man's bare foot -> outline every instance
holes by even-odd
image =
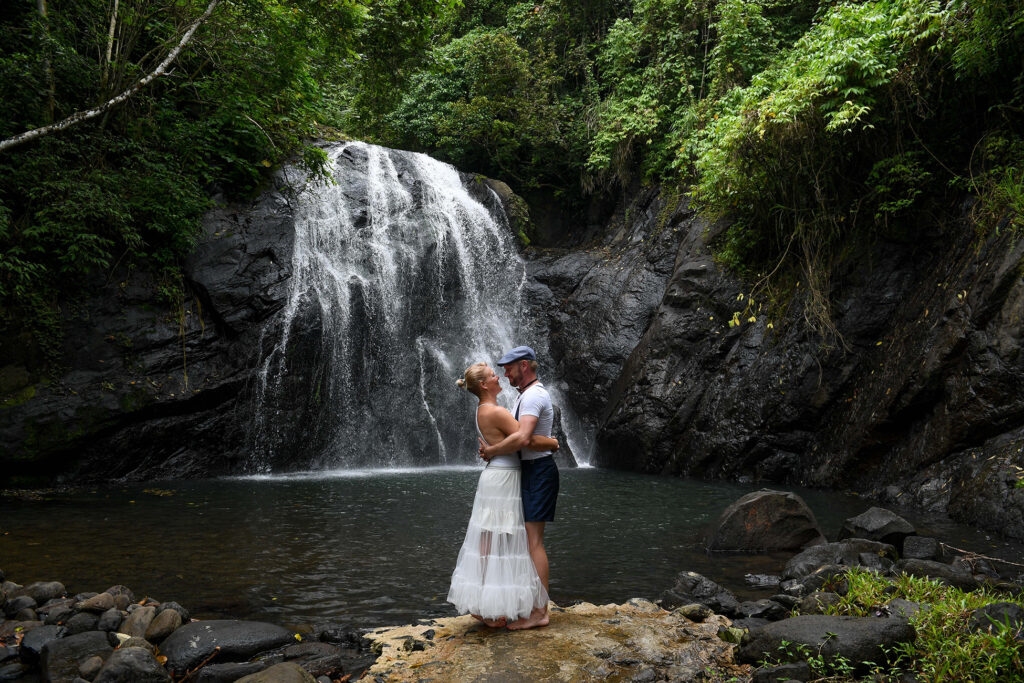
[[[522,630],[545,626],[549,624],[549,616],[547,608],[535,608],[528,617],[522,618],[506,625],[509,630]]]

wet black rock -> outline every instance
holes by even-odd
[[[172,679],[168,672],[146,648],[129,647],[116,649],[107,657],[93,680],[93,683],[122,683],[128,681],[135,683],[169,683]]]
[[[863,513],[845,521],[840,530],[836,540],[840,541],[850,538],[862,538],[892,545],[898,549],[902,549],[904,541],[910,536],[916,534],[916,530],[910,522],[889,510],[878,507],[872,507]]]
[[[79,675],[79,663],[93,656],[98,656],[105,659],[113,652],[116,641],[108,632],[91,631],[51,640],[42,647],[39,658],[41,672],[44,680],[56,681],[73,679]]]
[[[166,666],[172,673],[179,676],[203,662],[216,652],[218,662],[229,661],[244,661],[260,652],[277,648],[294,642],[294,634],[279,626],[264,622],[229,620],[211,620],[191,623],[181,627],[168,637],[161,645],[161,653],[167,657]]]
[[[159,683],[191,671],[196,681],[234,681],[286,661],[305,670],[308,676],[340,677],[346,669],[367,667],[374,660],[360,634],[335,626],[327,626],[306,642],[289,630],[269,623],[227,620],[183,622],[189,611],[176,602],[158,602],[148,597],[140,603],[124,604],[131,591],[122,586],[115,586],[102,593],[84,593],[71,597],[57,595],[39,606],[40,613],[58,622],[0,620],[0,681],[23,678],[62,681],[90,680],[94,683],[129,681],[136,683]],[[10,602],[8,595],[19,595],[16,601],[33,599],[24,593],[33,591],[12,582],[4,582],[0,594],[0,604]],[[123,610],[115,606],[100,612],[96,611],[111,603],[126,605]],[[167,656],[166,666],[157,659],[157,655]]]
[[[787,562],[782,573],[783,579],[802,579],[825,565],[841,565],[846,567],[863,566],[865,562],[871,563],[877,558],[886,558],[893,562],[899,558],[896,549],[893,545],[863,539],[850,539],[843,541],[823,544],[802,551]]]
[[[785,651],[784,642],[792,646],[802,646],[809,652],[820,654],[827,662],[839,656],[859,666],[865,663],[887,661],[887,652],[893,651],[895,645],[916,640],[916,633],[906,618],[898,617],[859,617],[812,615],[803,615],[775,622],[752,630],[748,639],[737,651],[738,661],[749,663],[755,663],[761,660],[766,652],[773,653]],[[807,659],[805,655],[794,652],[793,660]]]
[[[790,492],[763,490],[745,495],[727,507],[718,520],[707,546],[709,551],[760,552],[782,550],[796,550],[823,543],[825,539],[812,511],[800,497]]]

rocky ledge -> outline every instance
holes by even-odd
[[[651,681],[750,680],[751,666],[735,664],[732,645],[718,635],[731,624],[727,618],[710,614],[701,623],[689,619],[685,610],[668,611],[649,601],[636,598],[624,604],[595,605],[583,602],[563,609],[552,604],[549,626],[523,631],[489,628],[470,616],[425,621],[418,625],[376,629],[366,635],[378,657],[364,679],[401,682],[426,681]]]

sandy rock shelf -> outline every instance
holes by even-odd
[[[520,681],[624,681],[665,680],[679,681],[750,680],[751,668],[734,663],[733,646],[718,637],[719,628],[731,624],[727,618],[715,614],[702,623],[693,622],[678,612],[669,612],[648,601],[636,599],[620,605],[597,606],[586,602],[562,609],[552,604],[549,626],[520,632],[488,628],[470,616],[441,619],[408,626],[378,628],[365,635],[380,656],[361,680],[514,683]]]

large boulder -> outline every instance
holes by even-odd
[[[863,513],[854,517],[845,520],[837,536],[839,541],[849,538],[861,538],[880,542],[892,545],[898,549],[902,549],[904,540],[909,536],[916,534],[916,529],[912,524],[892,511],[879,507],[872,507]]]
[[[969,591],[978,588],[979,584],[973,575],[963,567],[930,560],[912,559],[905,559],[896,563],[896,569],[908,575],[923,578],[928,578],[938,580],[948,585]]]
[[[894,563],[898,558],[896,548],[892,545],[864,539],[850,539],[845,541],[822,544],[802,551],[787,562],[782,573],[783,579],[800,579],[809,575],[826,565],[839,565],[847,567],[860,566],[876,567],[878,559],[886,559]]]
[[[811,510],[799,496],[790,492],[762,490],[745,495],[727,507],[718,520],[707,546],[712,551],[760,552],[782,550],[797,550],[826,542],[824,536]]]
[[[717,614],[736,617],[739,613],[740,602],[733,593],[706,577],[693,571],[683,571],[676,578],[675,584],[661,595],[660,604],[667,609],[673,609],[693,604],[698,604],[709,608]]]
[[[165,666],[175,675],[179,676],[203,662],[216,652],[216,662],[243,661],[258,653],[275,649],[294,642],[294,634],[280,626],[264,622],[231,620],[195,621],[178,629],[164,640],[159,649],[167,659]]]
[[[857,666],[867,662],[886,662],[886,651],[900,643],[914,641],[916,633],[906,618],[894,616],[886,617],[869,617],[802,615],[751,629],[748,639],[736,652],[737,660],[747,663],[756,663],[764,659],[766,653],[779,658],[788,649],[792,654],[790,661],[805,660],[808,654],[821,655],[826,661],[840,657]]]

